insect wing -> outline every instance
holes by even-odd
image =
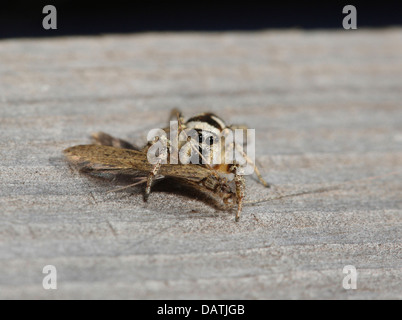
[[[119,173],[130,175],[147,174],[153,169],[153,164],[149,163],[146,152],[119,148],[101,145],[77,145],[63,151],[69,161],[75,165],[82,171],[86,172],[95,171],[102,171],[106,172],[115,171]],[[173,164],[166,164],[161,166],[159,173],[163,176],[190,180],[195,181],[200,181],[207,177],[211,174],[210,170],[201,166],[188,164],[187,165]]]
[[[78,167],[83,171],[111,170],[132,172],[139,171],[149,171],[151,167],[147,160],[146,155],[138,151],[100,145],[78,145],[64,150],[64,153],[69,161]]]

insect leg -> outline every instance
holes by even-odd
[[[256,174],[259,180],[265,187],[269,188],[271,185],[264,180],[257,166],[256,165],[247,155],[242,149],[240,146],[236,145],[236,148],[241,154],[244,158],[249,164],[253,165],[255,174]]]
[[[162,164],[161,165],[161,161],[158,161],[154,166],[150,173],[148,174],[146,187],[144,197],[144,201],[148,201],[147,200],[151,191],[151,187],[155,177],[159,171]]]
[[[243,147],[234,142],[230,144],[230,145],[233,151],[233,145],[236,149],[242,156],[246,161],[248,163],[252,165],[254,169],[254,171],[257,176],[259,180],[265,187],[269,188],[270,184],[265,181],[262,176],[257,166],[256,165],[248,156],[243,150]],[[249,129],[245,126],[231,126],[224,129],[228,129],[233,130],[237,129],[241,129],[247,132],[246,130]]]
[[[148,201],[147,200],[151,191],[152,184],[154,181],[155,177],[158,173],[162,165],[162,160],[167,159],[168,153],[168,149],[170,144],[169,140],[165,138],[165,139],[162,140],[165,145],[165,147],[160,150],[160,154],[158,155],[158,159],[149,173],[147,178],[147,182],[144,197],[144,201]],[[151,143],[151,146],[161,139],[158,137]]]
[[[235,175],[234,179],[236,188],[236,194],[237,202],[238,206],[235,218],[235,221],[238,222],[240,218],[241,210],[242,212],[243,201],[245,194],[245,181],[244,176],[239,174],[239,169],[238,165],[233,165],[232,168],[232,172],[233,170]]]

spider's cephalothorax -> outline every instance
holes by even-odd
[[[227,128],[224,122],[214,114],[210,113],[202,113],[187,120],[186,122],[182,123],[180,118],[180,126],[179,130],[181,134],[192,139],[184,140],[179,146],[180,151],[183,156],[182,159],[185,163],[201,164],[206,165],[211,168],[225,172],[230,173],[227,166],[221,166],[225,148],[224,147],[224,141],[222,137],[222,132]]]

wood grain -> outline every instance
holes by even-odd
[[[330,31],[267,31],[251,33],[149,33],[120,36],[3,40],[0,44],[0,299],[26,298],[55,299],[83,298],[172,299],[184,298],[251,299],[281,298],[368,299],[402,298],[401,220],[402,206],[402,29]],[[202,111],[213,111],[232,124],[244,124],[256,130],[256,153],[264,178],[275,185],[271,190],[264,189],[253,176],[247,178],[247,199],[272,197],[339,185],[337,190],[279,199],[244,208],[241,223],[234,223],[234,214],[220,211],[192,195],[160,189],[151,194],[148,205],[142,202],[142,188],[109,193],[117,185],[91,179],[72,170],[63,159],[62,150],[73,145],[89,143],[90,133],[102,131],[143,146],[148,129],[164,127],[171,108],[180,108],[186,117]],[[55,265],[58,273],[58,290],[43,290],[44,265]],[[342,286],[345,265],[354,265],[358,273],[357,290],[345,290]]]

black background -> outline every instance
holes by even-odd
[[[239,30],[247,31],[274,28],[301,28],[306,29],[329,28],[342,28],[342,21],[345,16],[342,12],[344,5],[353,4],[357,9],[357,28],[370,27],[402,26],[402,11],[398,2],[370,1],[338,1],[334,2],[322,1],[300,1],[296,2],[280,1],[255,2],[251,1],[233,2],[179,1],[123,1],[119,0],[104,2],[83,0],[79,1],[65,0],[47,1],[29,0],[2,0],[0,6],[0,37],[4,38],[17,37],[30,37],[76,35],[89,35],[109,33],[125,33],[151,31],[216,31]],[[42,12],[42,8],[48,4],[56,5],[58,30],[45,30],[42,26],[42,19],[46,16]]]

